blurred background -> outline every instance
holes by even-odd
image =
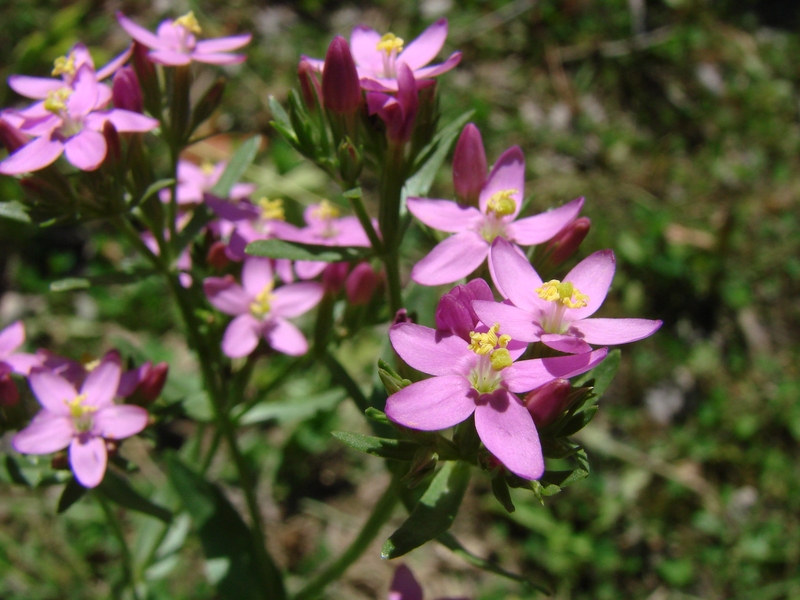
[[[657,336],[622,349],[622,366],[593,423],[581,434],[593,468],[591,476],[540,505],[532,496],[514,495],[517,511],[508,515],[491,496],[488,478],[477,475],[453,530],[469,549],[514,570],[550,580],[559,599],[724,599],[772,600],[800,598],[800,148],[800,7],[792,2],[741,0],[426,0],[402,2],[158,0],[1,0],[0,79],[15,73],[45,76],[77,40],[88,45],[101,66],[130,41],[113,16],[119,10],[148,28],[193,9],[208,37],[251,31],[247,64],[232,68],[225,101],[210,127],[220,134],[195,149],[198,157],[219,161],[243,134],[265,135],[265,150],[247,176],[273,195],[305,201],[332,193],[323,175],[304,161],[270,129],[269,95],[283,100],[294,81],[299,55],[322,57],[332,37],[361,23],[411,40],[435,19],[447,16],[451,29],[442,57],[459,48],[464,56],[458,68],[438,79],[444,123],[472,108],[491,162],[508,146],[519,144],[527,157],[527,191],[537,212],[584,195],[592,229],[577,259],[601,248],[613,248],[618,262],[616,277],[602,316],[638,316],[665,320]],[[48,291],[50,281],[78,275],[108,273],[131,260],[132,253],[101,226],[33,228],[0,217],[0,325],[23,318],[32,348],[45,347],[75,357],[116,346],[152,359],[173,361],[171,394],[187,399],[199,385],[158,281],[58,293]],[[318,410],[311,419],[279,421],[249,434],[249,453],[265,460],[264,491],[276,554],[298,579],[319,566],[353,533],[381,488],[379,460],[358,456],[330,440],[329,430],[356,427],[359,416],[344,410]],[[102,515],[86,502],[56,516],[57,489],[20,489],[4,474],[0,497],[0,598],[107,598],[119,549],[103,535]],[[444,594],[488,598],[539,598],[498,576],[479,572],[440,548],[424,549],[406,558],[431,598]],[[330,590],[329,598],[385,598],[392,566],[380,562],[375,551]],[[154,598],[214,598],[204,580],[199,545],[191,540],[180,570],[165,573]],[[368,382],[374,375],[373,339],[355,340],[347,367]],[[431,196],[453,197],[449,165],[441,171]],[[0,178],[0,201],[20,197],[13,179]],[[0,106],[20,106],[23,100],[0,83]],[[177,427],[162,434],[159,444],[180,446],[183,432]]]

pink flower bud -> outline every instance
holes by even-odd
[[[331,42],[326,55],[322,77],[322,84],[323,100],[326,108],[335,114],[356,114],[361,101],[361,89],[357,70],[347,41],[342,36],[338,36]]]
[[[222,241],[216,241],[210,246],[207,256],[206,261],[208,265],[217,270],[222,270],[230,264],[230,260],[227,254],[227,247]]]
[[[143,100],[142,91],[135,71],[132,67],[126,66],[119,69],[114,75],[112,87],[112,95],[114,107],[119,109],[123,109],[138,113],[143,113]]]
[[[456,145],[453,161],[453,179],[456,196],[464,203],[477,206],[480,192],[487,180],[487,161],[481,135],[477,127],[472,123],[468,123],[463,130]]]
[[[569,381],[564,379],[556,379],[545,385],[528,393],[525,398],[524,403],[537,427],[543,427],[555,421],[566,409],[571,390],[571,385]]]
[[[362,262],[355,266],[345,282],[346,293],[349,301],[352,305],[360,305],[367,304],[370,300],[381,282],[381,275],[375,272],[371,265],[367,262]]]
[[[566,226],[553,238],[548,243],[545,250],[550,252],[548,260],[552,266],[557,266],[563,263],[575,253],[587,235],[590,229],[591,223],[590,219],[586,217],[578,217]]]
[[[4,372],[2,366],[0,366],[0,407],[10,407],[16,405],[19,399],[19,393],[15,383],[10,376],[10,369]]]
[[[16,128],[3,118],[2,114],[0,114],[0,144],[7,149],[9,154],[11,154],[26,144],[31,139]]]
[[[161,362],[151,367],[143,377],[136,391],[137,397],[148,403],[152,402],[158,398],[165,384],[168,375],[169,365],[165,362]]]
[[[315,113],[319,105],[319,101],[322,97],[322,91],[316,73],[310,63],[303,58],[298,65],[298,77],[300,84],[301,94],[306,107],[311,114]]]
[[[106,121],[103,126],[102,134],[105,139],[107,148],[107,152],[105,160],[106,165],[112,168],[116,168],[122,163],[122,152],[119,134],[111,121]]]
[[[340,290],[346,279],[349,270],[349,266],[347,262],[339,262],[337,263],[332,263],[326,266],[322,274],[322,280],[323,286],[326,292],[334,294]]]

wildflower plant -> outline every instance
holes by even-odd
[[[16,217],[44,225],[95,220],[113,228],[148,274],[162,278],[182,319],[181,330],[196,359],[197,373],[210,413],[189,450],[169,454],[150,443],[143,451],[165,468],[175,497],[149,496],[132,483],[144,475],[118,451],[128,437],[156,438],[152,430],[193,415],[188,401],[169,404],[162,396],[169,365],[150,361],[126,367],[118,351],[82,363],[47,350],[23,354],[24,326],[18,321],[0,332],[0,402],[5,430],[13,431],[11,461],[24,460],[19,455],[53,455],[51,483],[65,484],[59,507],[64,511],[88,490],[104,509],[123,548],[128,546],[111,505],[117,503],[165,522],[140,565],[125,551],[122,587],[138,598],[146,597],[148,569],[162,550],[174,516],[185,510],[193,520],[209,561],[225,559],[226,569],[213,578],[221,597],[300,598],[315,598],[363,553],[400,504],[409,516],[382,546],[383,558],[395,559],[435,539],[466,553],[449,531],[471,478],[486,478],[499,504],[513,512],[510,488],[520,488],[541,499],[589,475],[587,452],[570,437],[589,423],[597,408],[596,375],[608,382],[620,356],[608,347],[653,335],[661,321],[595,317],[611,286],[615,262],[610,249],[592,253],[560,279],[541,280],[537,269],[560,270],[589,232],[583,197],[534,215],[526,206],[525,161],[520,147],[510,147],[489,167],[480,133],[467,112],[446,124],[439,112],[437,79],[460,64],[460,52],[432,66],[446,41],[448,22],[440,19],[411,42],[361,26],[332,41],[324,60],[299,57],[299,92],[289,92],[287,106],[270,97],[274,128],[294,149],[325,172],[339,191],[304,208],[258,194],[258,185],[239,181],[259,155],[260,137],[246,138],[226,161],[196,164],[188,153],[221,100],[224,78],[202,91],[194,89],[200,70],[243,63],[250,34],[208,39],[192,12],[160,23],[155,34],[121,13],[117,23],[133,38],[131,47],[99,72],[83,44],[55,62],[52,78],[17,75],[9,85],[36,103],[3,111],[0,129],[8,154],[0,163],[0,173],[17,178],[25,195]],[[256,374],[269,366],[278,382],[294,370],[325,374],[330,387],[345,392],[364,416],[372,434],[334,431],[332,442],[384,459],[390,482],[359,534],[342,556],[292,589],[271,550],[254,467],[239,434],[251,424],[271,386]],[[379,382],[370,392],[350,375],[339,350],[359,332],[387,330],[383,351],[372,367]],[[246,519],[228,502],[208,472],[224,446],[248,512]],[[428,199],[433,178],[453,148],[453,199]],[[410,299],[422,286],[442,286],[435,314],[417,314]],[[421,598],[421,589],[405,567],[398,568],[390,598]],[[470,563],[542,589],[547,585],[470,554]],[[428,236],[429,250],[416,264],[408,264],[410,229]],[[89,279],[58,284],[61,289],[94,284]],[[205,428],[215,433],[208,449],[202,442]],[[32,392],[19,403],[23,378]]]

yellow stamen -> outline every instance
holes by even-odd
[[[490,356],[490,362],[492,367],[495,371],[499,371],[511,365],[513,361],[506,347],[511,340],[511,336],[507,334],[497,335],[500,327],[499,323],[495,323],[486,333],[470,332],[470,336],[471,342],[468,347],[472,351],[481,356]]]
[[[542,299],[547,301],[558,302],[569,308],[581,308],[587,306],[589,297],[578,290],[569,282],[561,282],[558,280],[552,280],[545,283],[540,287],[536,289],[538,296]]]
[[[181,26],[193,34],[198,35],[202,33],[202,30],[192,11],[189,12],[173,21],[173,25]]]
[[[262,291],[257,294],[254,300],[250,305],[250,311],[253,316],[260,319],[266,316],[271,311],[271,303],[274,297],[272,293],[273,284],[269,283]]]
[[[80,394],[70,401],[64,400],[65,404],[69,407],[71,416],[75,419],[79,419],[85,415],[93,413],[97,411],[97,407],[89,405],[85,407],[82,403],[86,400],[86,394]]]
[[[404,40],[396,36],[392,33],[386,33],[377,45],[377,51],[382,51],[389,55],[393,52],[399,53],[403,51]]]
[[[200,169],[204,175],[209,176],[213,173],[215,168],[214,164],[206,160],[201,164]]]
[[[71,54],[67,56],[58,57],[54,62],[54,68],[51,73],[54,76],[58,76],[65,74],[72,76],[76,74],[75,61],[74,56]]]
[[[314,208],[311,214],[314,218],[322,220],[328,220],[338,218],[341,213],[338,207],[337,207],[326,199],[323,199],[321,203]]]
[[[508,350],[505,348],[500,348],[495,350],[491,353],[490,360],[492,368],[496,371],[499,371],[512,365],[513,361]]]
[[[274,220],[285,220],[285,214],[283,205],[281,199],[271,200],[265,197],[258,200],[258,205],[261,209],[261,218],[267,220],[271,219]]]
[[[491,196],[487,203],[487,212],[493,213],[499,217],[507,216],[513,214],[516,210],[516,201],[510,196],[519,192],[515,189],[505,189],[497,192]]]
[[[44,102],[44,108],[48,111],[57,114],[65,110],[66,108],[66,102],[72,93],[71,88],[61,88],[58,90],[48,92],[47,97]]]
[[[87,361],[89,362],[84,362],[83,366],[87,372],[90,372],[97,368],[101,363],[101,359],[96,359],[92,360]]]

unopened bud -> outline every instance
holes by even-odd
[[[569,381],[564,379],[556,379],[545,385],[528,393],[525,398],[524,403],[537,427],[543,427],[555,421],[566,409],[570,399],[571,385]]]
[[[326,108],[333,113],[344,114],[355,114],[358,110],[361,100],[361,90],[357,70],[347,41],[341,36],[336,36],[327,50],[322,76],[322,84],[323,100]]]
[[[477,127],[472,123],[468,123],[464,128],[457,142],[453,159],[453,181],[456,195],[463,203],[477,206],[480,192],[486,182],[487,174],[487,161],[481,135]]]
[[[304,58],[298,63],[298,77],[303,101],[309,113],[315,113],[319,106],[322,96],[322,92],[317,75],[310,63]]]
[[[215,241],[209,249],[206,259],[207,264],[218,271],[225,269],[230,263],[227,247],[223,241]]]
[[[133,41],[132,62],[143,96],[143,102],[146,109],[153,115],[161,115],[161,95],[158,76],[154,65],[149,58],[149,49],[139,42]]]
[[[391,324],[392,326],[397,324],[404,323],[413,323],[414,319],[409,315],[407,309],[401,307],[396,313],[393,319]]]
[[[349,266],[347,262],[339,262],[335,263],[332,263],[326,266],[322,274],[322,283],[326,292],[333,294],[337,293],[342,287],[347,277]]]
[[[351,305],[360,305],[367,304],[370,300],[381,282],[381,275],[375,271],[368,262],[363,262],[356,265],[348,277],[345,283],[346,294]]]
[[[474,330],[480,320],[472,307],[472,300],[480,300],[493,301],[494,297],[490,286],[481,278],[472,280],[466,284],[456,286],[447,293],[443,295],[438,304],[435,313],[436,329],[448,331],[468,341],[470,340],[469,333]]]
[[[7,149],[9,154],[11,154],[29,142],[30,138],[20,131],[10,123],[0,114],[0,144]]]
[[[545,248],[545,252],[549,253],[547,260],[550,265],[554,267],[560,265],[572,256],[578,249],[580,245],[587,235],[590,229],[591,223],[590,219],[586,217],[578,217],[566,226],[553,238],[548,243]]]
[[[123,66],[114,75],[112,86],[112,95],[114,108],[127,110],[138,113],[142,113],[144,109],[142,91],[138,78],[134,69],[129,66]]]
[[[149,404],[157,399],[161,393],[165,384],[168,375],[169,365],[165,362],[161,362],[151,367],[143,377],[134,395],[139,399],[143,400],[145,404]]]
[[[345,138],[339,146],[337,153],[340,174],[343,180],[349,185],[354,183],[360,175],[363,165],[362,156],[358,149],[350,142],[349,138]]]
[[[104,161],[106,167],[112,169],[118,168],[122,162],[122,152],[119,135],[111,120],[104,123],[102,133],[106,141],[107,149],[106,157]]]
[[[0,407],[4,408],[14,406],[18,403],[19,397],[19,392],[14,381],[13,380],[10,375],[10,371],[0,372]]]
[[[51,468],[54,470],[69,470],[70,467],[66,451],[60,451],[53,456],[51,460]]]

